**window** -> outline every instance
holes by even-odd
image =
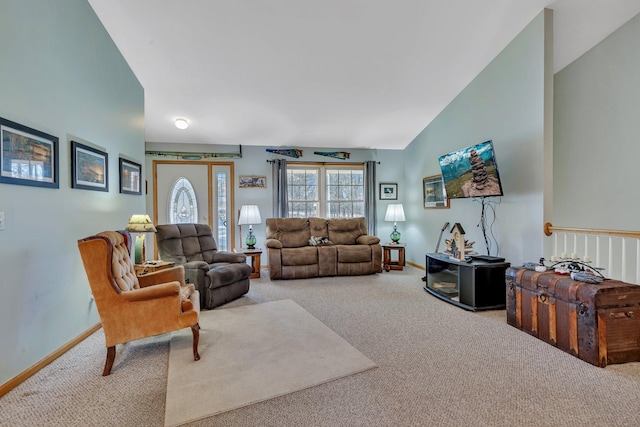
[[[227,205],[228,203],[227,190],[229,186],[228,179],[228,172],[215,172],[217,188],[217,199],[217,231],[218,243],[220,248],[229,248],[229,242],[227,218]]]
[[[196,196],[192,185],[188,179],[184,177],[180,177],[176,181],[171,191],[169,201],[169,219],[171,224],[188,223],[196,223],[198,217]]]
[[[287,168],[288,216],[304,218],[309,217],[340,218],[347,218],[364,216],[364,168],[360,165],[295,165],[289,164]]]

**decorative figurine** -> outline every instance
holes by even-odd
[[[460,223],[455,223],[451,229],[452,237],[452,246],[453,257],[458,259],[461,261],[465,261],[466,244],[464,236],[465,236],[465,232]],[[454,247],[457,248],[455,252],[453,251]]]

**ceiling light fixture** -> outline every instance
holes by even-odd
[[[182,118],[177,118],[174,123],[177,128],[183,130],[189,127],[189,123],[186,119]]]

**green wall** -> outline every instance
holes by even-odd
[[[0,0],[0,57],[4,58],[0,72],[0,117],[59,137],[59,189],[52,189],[0,183],[0,210],[6,215],[6,229],[0,231],[0,384],[4,383],[99,322],[77,247],[77,240],[101,230],[122,228],[131,214],[145,211],[144,196],[119,195],[118,157],[123,156],[144,163],[144,94],[142,88],[86,0]],[[109,158],[109,192],[70,189],[70,140],[88,143],[107,151]]]
[[[491,199],[495,204],[495,222],[491,228],[493,244],[491,255],[501,255],[514,264],[538,259],[542,254],[542,228],[545,206],[545,172],[549,167],[545,162],[545,152],[551,141],[545,141],[545,117],[549,120],[551,86],[545,83],[553,77],[549,61],[552,12],[547,10],[540,13],[413,141],[405,151],[405,181],[408,188],[405,208],[408,218],[405,235],[409,237],[407,251],[409,259],[424,263],[424,253],[434,251],[440,230],[445,222],[460,223],[465,230],[467,240],[475,242],[475,250],[486,255],[486,248],[480,228],[481,206],[478,199],[455,199],[450,202],[450,209],[429,210],[423,208],[421,178],[440,174],[438,156],[489,140],[493,141],[495,154],[503,185],[504,197]],[[488,213],[488,223],[494,221],[491,209]],[[446,231],[443,240],[451,236]],[[444,241],[439,249],[444,250]]]
[[[638,196],[637,173],[640,154],[640,50],[637,45],[640,38],[640,15],[637,15],[585,54],[556,74],[555,79],[554,179],[554,215],[553,224],[557,226],[631,230],[638,230]]]

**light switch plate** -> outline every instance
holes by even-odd
[[[5,213],[2,211],[0,211],[0,230],[4,230],[5,228]]]

